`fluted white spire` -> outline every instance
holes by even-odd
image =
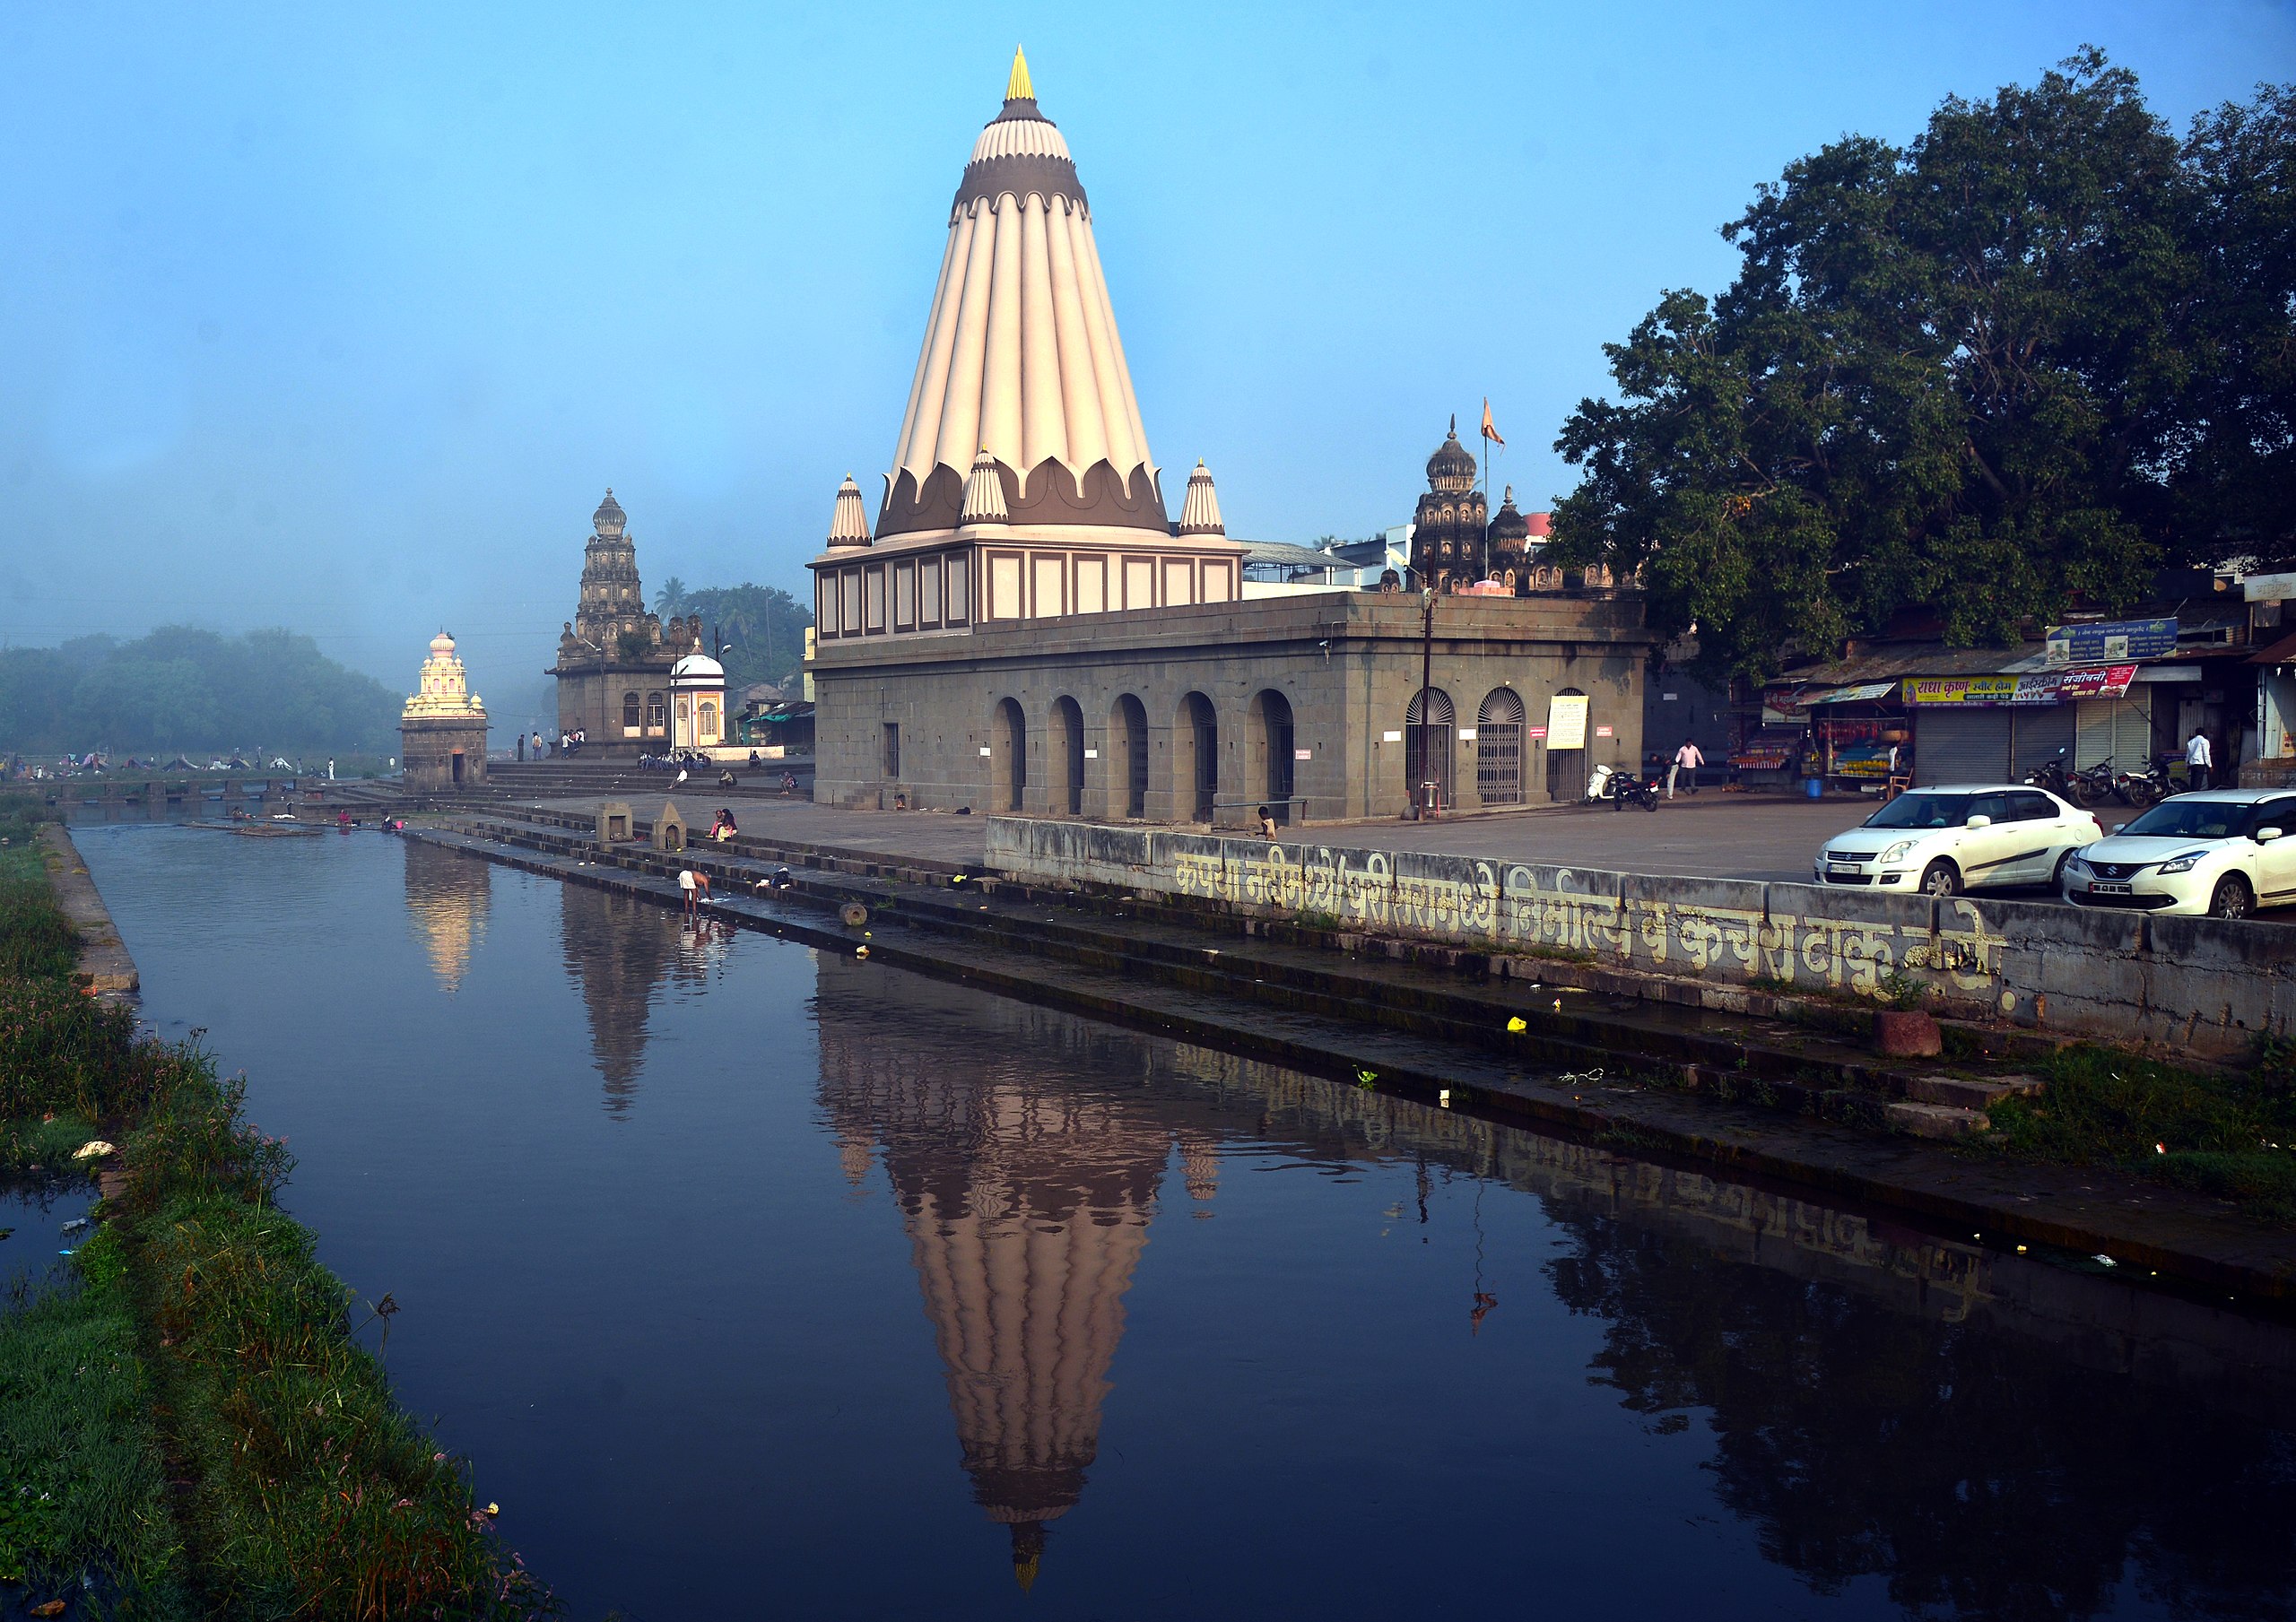
[[[848,472],[837,492],[827,544],[831,548],[867,546],[872,542],[861,490]]]
[[[1014,475],[1020,505],[1032,510],[1051,477],[1061,484],[1050,511],[1023,511],[1022,522],[1112,524],[1161,530],[1165,522],[1143,424],[1109,301],[1083,187],[1061,133],[1038,111],[1031,85],[1016,74],[1001,113],[979,136],[952,207],[944,256],[889,479],[880,534],[947,525],[947,498],[983,448]],[[954,475],[935,486],[941,468]]]
[[[1224,529],[1213,481],[1201,458],[1188,481],[1178,533],[1181,535],[1224,535]]]
[[[984,447],[974,459],[963,491],[960,522],[965,525],[1008,522],[1009,515],[995,457]]]

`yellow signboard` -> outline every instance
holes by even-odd
[[[1555,695],[1551,698],[1546,742],[1549,750],[1585,749],[1589,702],[1587,695]]]
[[[1916,678],[1905,682],[1905,699],[1915,704],[1978,705],[2013,703],[2017,695],[2019,678],[2008,674],[1960,678]]]

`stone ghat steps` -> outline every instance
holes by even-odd
[[[777,840],[755,832],[739,834],[724,842],[702,840],[703,829],[694,830],[698,854],[732,854],[776,865],[930,886],[948,883],[961,875],[971,880],[986,880],[990,872],[982,863],[956,863],[923,856],[803,842]],[[500,814],[508,820],[528,827],[558,830],[583,842],[594,838],[595,817],[545,806],[521,806]],[[641,833],[651,834],[648,807],[633,803],[633,820]]]
[[[1736,1180],[1764,1179],[1874,1203],[1944,1232],[1974,1233],[1987,1243],[2031,1242],[2087,1255],[2107,1251],[2126,1267],[2158,1270],[2162,1282],[2296,1302],[2296,1235],[2262,1231],[2217,1201],[2095,1168],[2032,1166],[1957,1154],[1903,1133],[1779,1113],[1744,1089],[1728,1098],[1559,1063],[1555,1046],[1490,1049],[1430,1040],[1406,1028],[1303,1011],[1288,998],[1274,1004],[1164,983],[1153,974],[1102,970],[1069,953],[1039,950],[1004,929],[963,936],[910,905],[919,898],[881,880],[793,868],[791,893],[734,889],[752,863],[704,854],[695,863],[726,877],[717,914],[735,924],[843,954],[868,948],[870,961],[935,976],[1422,1102],[1591,1139],[1594,1148],[1722,1167]],[[444,829],[410,835],[540,874],[679,906],[674,860],[623,846],[610,854],[528,825],[498,828],[517,841]],[[868,922],[850,930],[824,913],[837,898],[874,898]],[[969,880],[945,903],[978,911]]]
[[[741,894],[786,864],[794,898],[828,907],[855,900],[963,941],[1029,951],[1104,973],[1405,1033],[1422,1041],[1524,1056],[1610,1075],[1624,1063],[1692,1090],[1935,1137],[1981,1129],[1981,1111],[2000,1084],[1936,1075],[1935,1063],[1918,1067],[1878,1063],[1864,1052],[1787,1020],[1674,1006],[1570,984],[1468,979],[1452,966],[1350,958],[1318,949],[1239,935],[1227,946],[1207,946],[1199,919],[1110,915],[1076,907],[1072,895],[1031,890],[952,868],[862,853],[778,852],[765,841],[739,837],[726,846],[694,850],[684,860]],[[638,846],[602,852],[578,818],[526,810],[510,816],[459,820],[459,831],[548,854],[669,873],[677,863]]]

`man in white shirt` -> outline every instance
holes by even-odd
[[[2185,754],[2191,787],[2196,790],[2205,790],[2210,786],[2213,766],[2213,753],[2210,742],[2204,732],[2196,727],[2187,743]]]
[[[1678,775],[1688,772],[1687,791],[1694,795],[1698,791],[1697,771],[1704,763],[1703,755],[1692,740],[1686,737],[1675,753],[1667,774],[1666,798],[1674,798]]]

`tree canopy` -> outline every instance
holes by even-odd
[[[1621,401],[1582,400],[1555,442],[1583,478],[1555,507],[1553,561],[1640,571],[1655,629],[1696,633],[1709,674],[1768,675],[1789,647],[1820,654],[1917,609],[1934,611],[1952,642],[2004,642],[2077,603],[2109,610],[2146,595],[2157,568],[2289,556],[2296,544],[2296,92],[2276,86],[2200,117],[2182,143],[2145,106],[2135,77],[2089,49],[2039,81],[1980,101],[1948,99],[1907,148],[1853,134],[1790,165],[1722,233],[1743,255],[1738,278],[1718,299],[1675,290],[1606,354]]]
[[[167,627],[128,643],[100,636],[76,639],[55,647],[17,647],[0,653],[0,750],[29,752],[109,750],[330,750],[344,752],[395,753],[401,695],[322,655],[311,638],[277,629],[230,638],[188,627]]]
[[[712,626],[727,645],[721,658],[726,668],[729,694],[737,695],[749,685],[764,682],[786,685],[797,676],[804,656],[804,630],[813,623],[813,612],[783,589],[746,583],[726,588],[690,588],[677,577],[670,577],[657,592],[655,608],[663,616],[700,614],[707,633]]]

